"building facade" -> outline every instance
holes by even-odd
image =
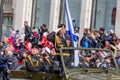
[[[9,36],[10,30],[11,27],[15,29],[16,30],[18,30],[22,32],[24,31],[24,21],[28,21],[28,22],[30,26],[31,21],[32,9],[32,4],[33,0],[3,0],[3,4],[4,2],[3,7],[3,14],[2,29],[2,35],[5,36],[3,35],[8,36]]]
[[[3,34],[7,35],[9,32],[8,33],[4,33],[6,31],[8,31],[10,26],[14,27],[17,30],[24,31],[24,21],[28,21],[29,25],[32,27],[36,27],[43,25],[41,24],[46,24],[49,31],[52,31],[56,29],[58,24],[60,23],[61,13],[61,8],[64,8],[61,2],[66,0],[5,0],[3,8],[4,14],[3,18]],[[72,19],[74,23],[74,27],[79,26],[80,28],[80,34],[82,34],[84,28],[89,28],[94,29],[94,28],[98,30],[99,28],[103,27],[105,28],[107,32],[111,29],[115,30],[116,33],[118,37],[120,37],[119,30],[120,23],[119,22],[120,4],[120,0],[68,0],[69,7]],[[65,23],[65,19],[63,16],[63,23]],[[63,14],[65,14],[64,11]],[[7,17],[7,18],[5,17],[6,15]]]

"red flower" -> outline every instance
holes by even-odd
[[[39,36],[38,35],[37,32],[34,32],[33,35],[35,37]]]
[[[41,39],[40,44],[44,47],[49,47],[49,48],[53,46],[53,45],[50,41],[49,42],[45,36],[42,36],[42,41]]]

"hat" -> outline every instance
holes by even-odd
[[[40,49],[39,48],[39,46],[37,45],[33,45],[32,48]]]
[[[46,46],[45,51],[48,51],[46,52],[50,53],[50,49],[47,47]]]
[[[60,24],[56,27],[60,28],[64,26],[65,27],[67,26],[64,24]]]

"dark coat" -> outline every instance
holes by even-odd
[[[80,42],[80,46],[84,48],[89,48],[90,46],[90,39],[85,37],[83,37]]]
[[[66,34],[64,34],[64,39],[61,35],[61,34],[55,32],[51,32],[53,33],[50,33],[47,37],[48,40],[52,42],[53,42],[54,46],[55,44],[55,35],[57,35],[61,40],[62,44],[64,44],[64,47],[67,47],[66,42],[66,40],[70,40],[71,42],[71,48],[73,46],[72,41],[70,37],[71,36],[69,36]]]
[[[8,57],[3,56],[5,55],[0,54],[0,64],[6,64],[7,63]]]
[[[9,57],[9,58],[7,62],[8,68],[11,70],[15,70],[18,65],[17,63],[18,61],[16,57],[13,56]]]
[[[32,45],[37,45],[38,43],[38,39],[39,39],[37,35],[36,37],[32,37],[31,41]]]
[[[44,32],[48,32],[48,31],[47,27],[44,31],[43,28],[41,31],[40,29],[38,30],[40,35],[42,36]]]
[[[29,55],[31,59],[32,62],[35,63],[36,63],[37,60],[38,62],[38,66],[36,67],[32,66],[32,65],[29,59],[27,57],[26,64],[27,71],[37,72],[41,71],[43,67],[42,68],[43,64],[40,62],[40,58],[36,55]]]
[[[31,28],[27,26],[25,26],[25,40],[30,40],[31,32]]]
[[[3,71],[7,71],[9,69],[7,63],[8,59],[9,58],[5,56],[0,54],[0,71],[2,68]]]

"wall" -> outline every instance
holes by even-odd
[[[37,0],[37,4],[36,17],[35,27],[41,26],[42,24],[46,24],[48,28],[49,26],[50,12],[50,10],[51,0]]]
[[[70,12],[72,19],[75,19],[76,21],[76,25],[79,26],[80,26],[80,20],[81,10],[81,6],[82,0],[68,0],[68,4],[69,6]]]
[[[120,39],[120,0],[117,0],[117,10],[116,19],[115,30],[116,34]]]
[[[95,24],[96,29],[98,29],[102,27],[105,27],[106,31],[109,31],[111,29],[115,29],[114,25],[111,25],[111,20],[112,10],[115,6],[116,8],[117,3],[116,0],[97,0],[97,4],[96,17],[96,26]]]
[[[50,14],[49,26],[49,30],[50,32],[57,29],[58,23],[59,25],[59,20],[60,8],[60,4],[61,0],[51,0]]]
[[[21,30],[19,31],[24,32],[24,21],[28,21],[29,26],[31,22],[31,15],[32,11],[31,13],[32,9],[32,0],[15,0],[17,1],[13,4],[15,4],[14,13],[14,28],[17,30]]]

